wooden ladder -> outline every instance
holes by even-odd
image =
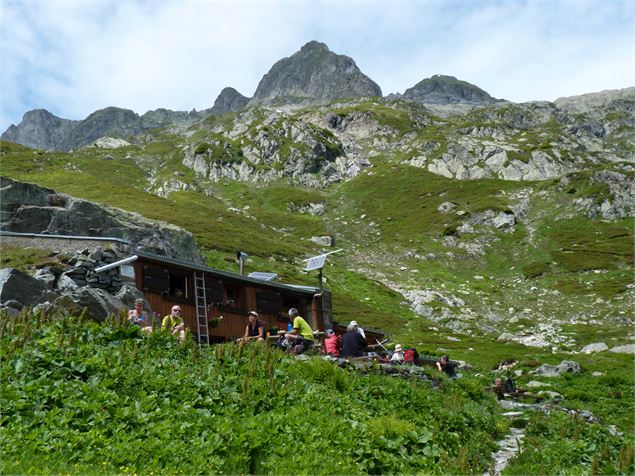
[[[206,296],[204,273],[200,273],[194,272],[196,318],[197,322],[197,335],[199,345],[203,343],[209,344],[209,337],[208,314]]]

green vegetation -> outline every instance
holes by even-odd
[[[16,268],[22,271],[26,271],[34,267],[40,267],[44,265],[52,265],[57,264],[56,259],[52,258],[50,252],[51,251],[33,248],[23,248],[12,246],[2,246],[2,250],[0,252],[0,268]]]
[[[51,323],[41,316],[2,321],[1,372],[2,387],[0,441],[3,474],[25,473],[52,474],[202,473],[253,474],[370,474],[436,472],[469,473],[487,470],[494,440],[506,432],[507,424],[496,414],[494,396],[483,392],[481,379],[469,378],[459,382],[442,381],[438,391],[425,381],[396,379],[371,371],[364,375],[318,359],[299,361],[264,346],[222,345],[200,349],[190,341],[180,345],[172,336],[156,332],[144,337],[137,328],[121,327],[113,322],[101,325],[72,318]]]
[[[600,425],[587,423],[583,418],[558,412],[547,417],[540,413],[535,414],[528,425],[524,445],[525,450],[502,472],[509,475],[525,474],[633,474],[633,446],[627,444],[624,436],[613,435]]]

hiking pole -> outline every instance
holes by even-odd
[[[383,344],[384,343],[388,341],[388,339],[387,339],[382,342],[381,342],[377,339],[375,339],[377,344],[392,357],[393,353],[384,347]]]

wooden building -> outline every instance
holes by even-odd
[[[203,342],[219,342],[244,336],[249,311],[256,310],[267,331],[274,328],[287,329],[289,308],[295,307],[314,330],[322,331],[332,326],[331,299],[330,292],[316,287],[286,284],[219,270],[184,260],[137,251],[138,258],[127,266],[122,267],[121,273],[133,278],[137,288],[143,292],[157,318],[169,314],[173,305],[178,304],[182,310],[182,317],[187,327]]]

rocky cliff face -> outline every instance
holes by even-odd
[[[141,249],[171,257],[177,257],[198,262],[202,262],[199,250],[190,233],[178,227],[165,223],[148,220],[138,214],[100,205],[86,200],[79,199],[31,184],[0,177],[1,202],[0,207],[0,230],[23,233],[113,237],[130,241]]]
[[[35,109],[24,114],[22,122],[18,125],[12,125],[2,134],[1,139],[21,144],[29,147],[38,148],[43,148],[59,150],[68,150],[69,136],[78,122],[60,118],[43,109]]]
[[[490,104],[497,101],[483,90],[474,85],[451,76],[439,75],[435,75],[430,78],[426,78],[411,88],[407,89],[401,98],[423,104],[448,104],[461,103],[475,105],[481,105]]]
[[[250,104],[292,104],[296,103],[307,104],[322,103],[341,98],[350,98],[364,96],[382,96],[380,87],[369,78],[362,73],[351,58],[331,52],[326,45],[315,41],[311,41],[303,46],[300,51],[275,63],[268,73],[264,75],[258,86]]]
[[[246,106],[250,99],[240,94],[236,89],[229,87],[225,87],[221,92],[215,101],[212,110],[213,114],[223,114],[229,112],[235,112]]]

